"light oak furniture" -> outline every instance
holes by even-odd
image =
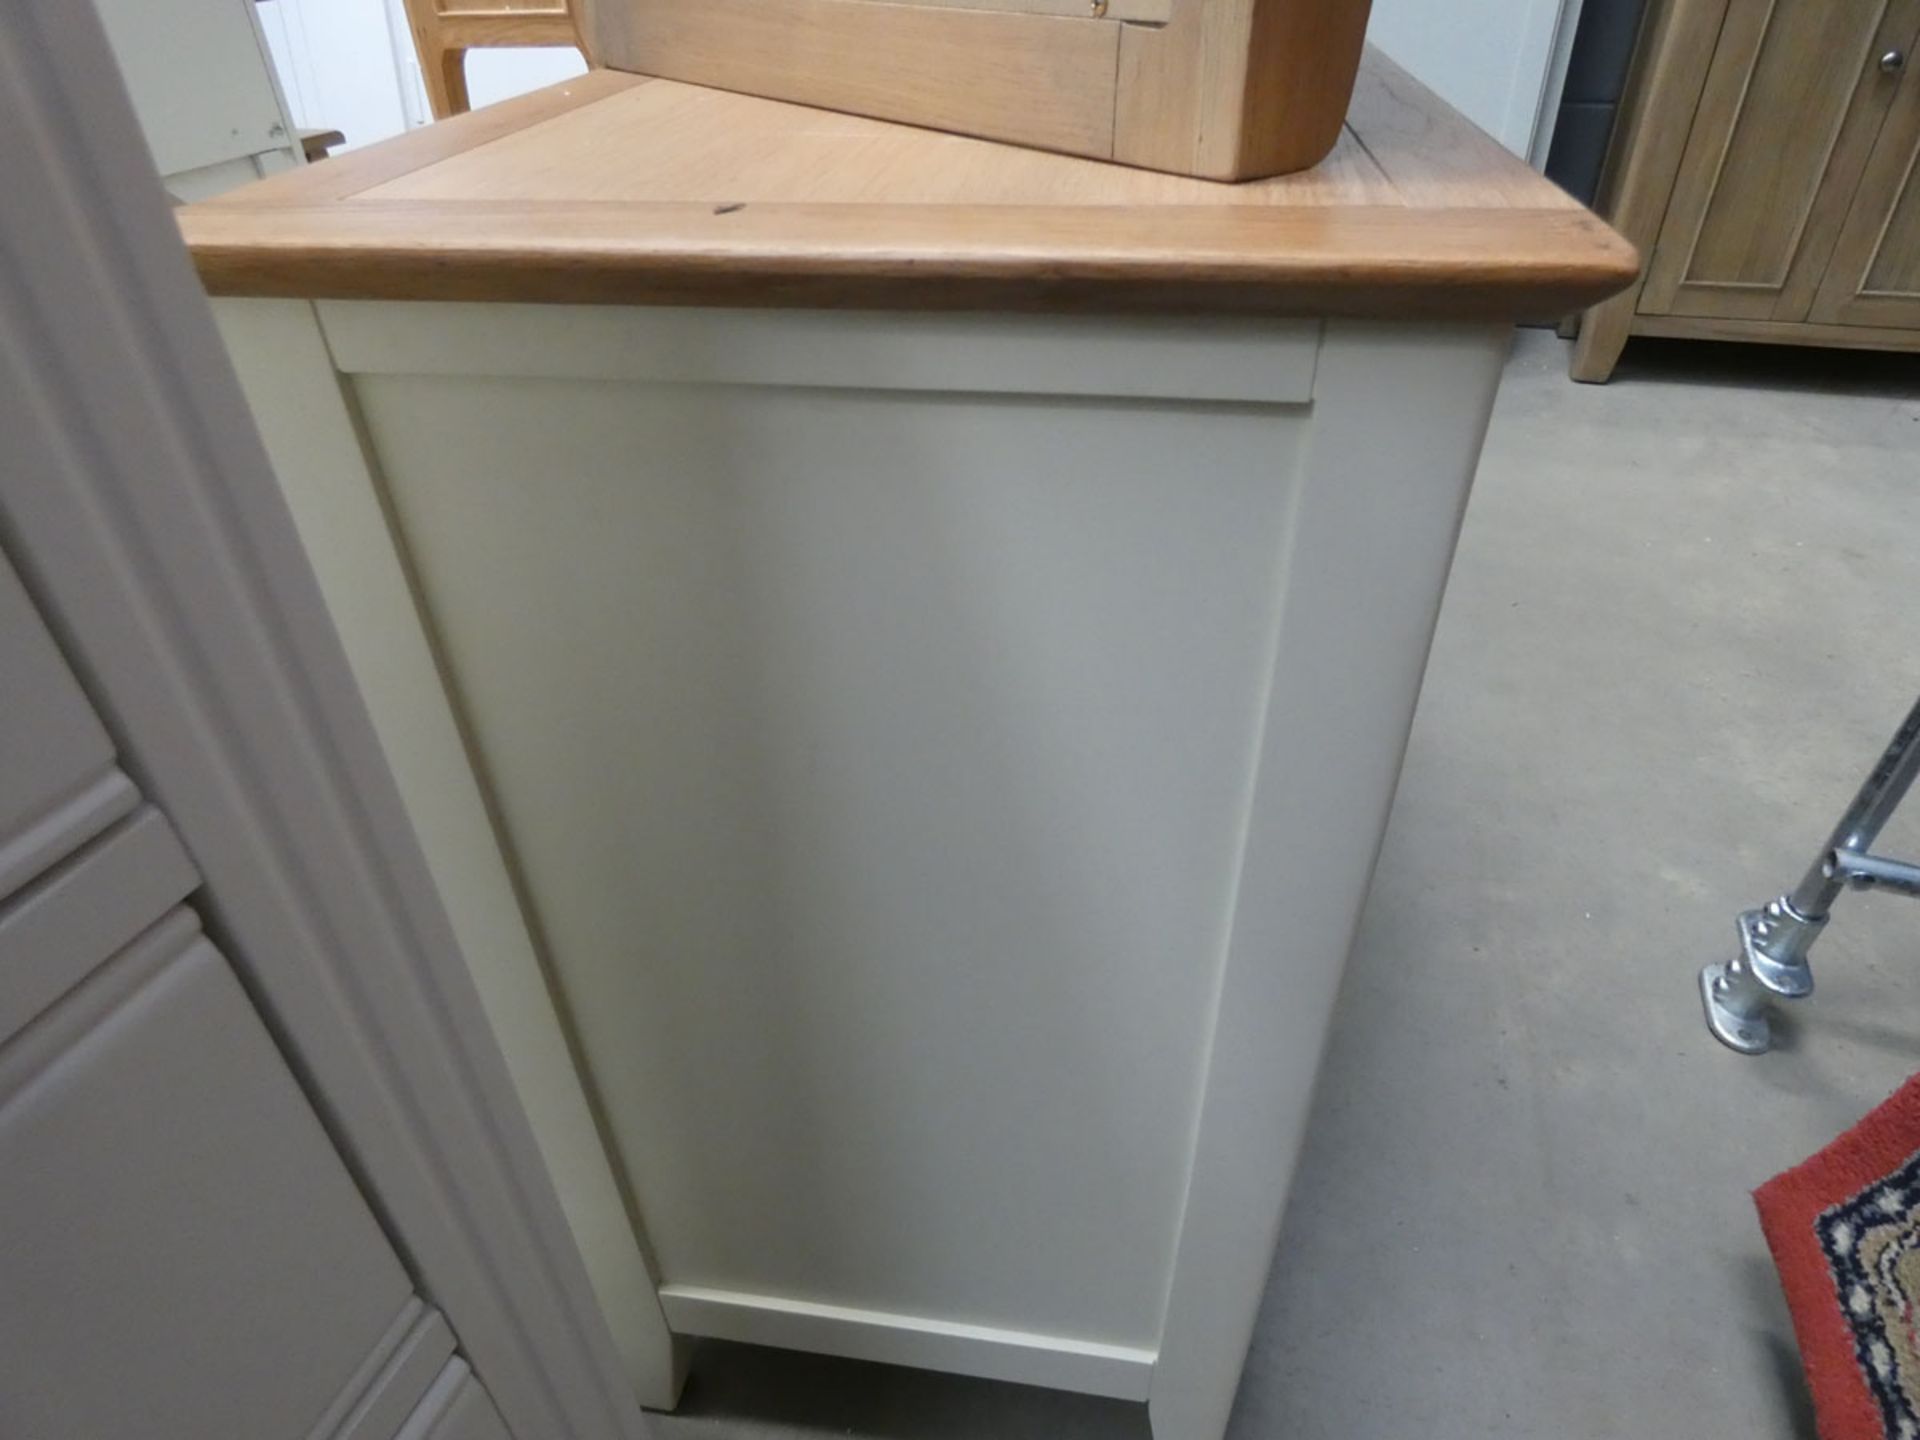
[[[571,0],[406,0],[407,15],[432,113],[437,120],[470,111],[465,71],[466,51],[485,47],[575,47],[585,49]]]
[[[1290,178],[1228,187],[605,70],[182,213],[179,219],[536,1130],[597,1108],[604,1130],[553,1165],[612,1324],[654,1404],[668,1328],[1145,1400],[1160,1440],[1216,1440],[1225,1426],[1277,1232],[1329,1013],[1384,823],[1460,515],[1514,321],[1591,302],[1632,278],[1637,258],[1618,237],[1385,62],[1370,60],[1330,161]],[[615,1244],[604,1199],[610,1163],[634,1225]]]
[[[1228,180],[1306,169],[1323,159],[1340,134],[1366,29],[1370,0],[582,0],[585,29],[599,64],[1169,171]]]
[[[1920,40],[1920,0],[1838,4],[1822,0],[1656,0],[1649,10],[1602,191],[1601,210],[1650,255],[1643,280],[1585,314],[1574,355],[1573,378],[1601,382],[1609,377],[1629,336],[1637,334],[1907,350],[1920,349],[1920,75],[1911,59]]]

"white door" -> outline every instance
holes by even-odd
[[[262,0],[258,7],[261,25],[292,114],[301,127],[339,130],[345,137],[344,150],[373,143],[432,120],[402,0]],[[586,63],[578,50],[562,47],[514,47],[470,51],[466,61],[471,107],[477,108],[584,73]]]

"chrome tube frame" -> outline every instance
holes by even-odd
[[[1846,888],[1875,889],[1920,898],[1920,866],[1871,854],[1869,849],[1920,773],[1920,700],[1916,702],[1814,862],[1794,890],[1737,918],[1741,949],[1730,961],[1708,965],[1700,972],[1699,987],[1708,1028],[1721,1042],[1744,1054],[1762,1054],[1773,1046],[1768,1010],[1772,1002],[1805,998],[1814,988],[1808,952],[1828,922],[1833,905]]]

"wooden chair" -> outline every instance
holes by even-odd
[[[464,67],[466,50],[478,47],[569,46],[584,49],[570,0],[405,0],[409,19],[433,114],[438,120],[470,109]]]

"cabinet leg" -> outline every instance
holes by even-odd
[[[1607,383],[1624,348],[1631,327],[1632,307],[1609,302],[1589,309],[1581,319],[1570,366],[1571,379],[1583,383]]]
[[[1172,1400],[1156,1395],[1149,1405],[1151,1440],[1223,1440],[1233,1396],[1228,1394],[1223,1405],[1209,1405],[1199,1398],[1191,1395]]]

